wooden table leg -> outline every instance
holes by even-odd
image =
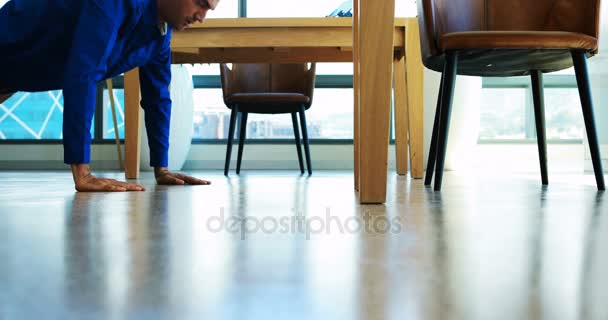
[[[388,152],[392,79],[394,9],[395,1],[355,0],[359,1],[358,16],[354,19],[359,19],[358,44],[359,84],[360,89],[359,104],[359,143],[360,161],[359,176],[360,190],[359,197],[361,203],[384,203],[386,199],[388,162]]]
[[[359,57],[358,53],[359,47],[359,26],[358,19],[353,19],[353,81],[354,103],[354,135],[353,139],[354,143],[354,180],[355,190],[359,191],[360,187],[359,180],[359,169],[360,165],[359,148],[359,76]],[[356,18],[358,15],[358,0],[354,1],[354,14]]]
[[[405,63],[405,58],[402,56],[400,57],[396,56],[393,65],[394,101],[395,117],[394,121],[395,125],[395,148],[397,172],[400,175],[406,175],[408,171],[408,141],[409,123],[407,91],[407,85]]]
[[[424,67],[422,63],[422,57],[420,43],[419,27],[417,18],[409,18],[406,28],[406,55],[405,53],[407,76],[407,91],[409,122],[410,151],[411,169],[411,177],[418,179],[422,178],[424,173],[423,166],[423,161],[424,153],[423,149],[424,139]]]
[[[140,105],[140,89],[138,68],[137,68],[125,73],[124,81],[125,135],[125,175],[127,179],[135,179],[139,177],[140,149],[140,123],[139,119]]]
[[[112,114],[112,118],[116,144],[119,164],[120,171],[124,171],[124,166],[122,154],[122,148],[120,142],[119,131],[116,113],[115,99],[113,87],[113,81],[111,78],[106,80],[110,103]]]

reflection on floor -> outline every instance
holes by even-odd
[[[542,188],[536,175],[475,176],[446,173],[442,193],[434,193],[419,181],[390,174],[387,205],[360,206],[353,190],[353,178],[350,172],[316,171],[312,177],[299,176],[295,172],[257,171],[227,178],[215,172],[194,172],[197,176],[213,180],[213,186],[157,187],[149,176],[140,181],[150,189],[144,193],[98,194],[74,193],[69,172],[0,172],[0,319],[438,319],[608,319],[608,202],[605,194],[597,192],[591,175],[553,175],[549,188]],[[119,173],[106,176],[120,178]]]

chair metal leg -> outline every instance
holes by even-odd
[[[458,52],[453,52],[451,51],[446,53],[446,62],[445,62],[443,74],[445,78],[441,96],[441,111],[439,123],[438,136],[437,156],[435,177],[434,190],[439,191],[441,190],[443,173],[448,139],[449,127],[455,82],[457,74]]]
[[[248,113],[242,112],[241,113],[241,122],[239,128],[240,132],[239,133],[239,145],[237,159],[237,165],[236,174],[240,174],[241,165],[242,159],[242,155],[244,146],[244,142],[246,138],[246,134],[247,124]]]
[[[533,94],[534,110],[536,126],[537,140],[541,173],[542,185],[548,185],[548,176],[547,155],[546,134],[544,102],[543,73],[539,70],[531,70],[531,76],[532,90]]]
[[[441,103],[442,89],[444,85],[444,81],[445,77],[443,73],[442,73],[435,114],[432,135],[428,157],[426,173],[424,185],[426,186],[430,186],[432,181],[433,175],[433,171],[435,168],[436,159],[437,155],[437,144],[439,124],[439,119],[441,111]]]
[[[575,70],[578,88],[582,107],[586,130],[595,174],[596,182],[598,190],[605,190],[605,186],[600,152],[595,123],[593,108],[593,104],[588,72],[586,57],[586,52],[581,50],[573,50],[572,54]]]
[[[224,175],[228,175],[228,172],[230,164],[232,148],[233,141],[236,121],[237,116],[238,112],[238,108],[237,106],[233,106],[231,110],[230,122],[228,136],[228,140],[226,154],[225,164],[224,171]]]
[[[301,128],[302,132],[304,147],[305,151],[306,163],[308,171],[308,174],[311,175],[312,173],[311,161],[309,143],[305,113],[305,109],[304,105],[301,105],[299,111]]]
[[[300,170],[303,175],[304,172],[304,167],[302,154],[300,136],[300,131],[296,114],[294,111],[291,115],[296,145],[299,164]]]

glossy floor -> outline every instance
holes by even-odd
[[[553,175],[549,188],[540,187],[538,175],[461,175],[447,172],[441,194],[424,187],[421,181],[389,174],[388,200],[385,205],[362,206],[357,203],[351,172],[316,171],[312,177],[299,176],[294,172],[249,172],[226,179],[217,171],[194,173],[213,182],[213,186],[157,187],[150,178],[140,181],[150,189],[142,193],[74,193],[69,172],[0,172],[0,319],[433,319],[608,319],[608,201],[605,194],[596,192],[591,175]]]

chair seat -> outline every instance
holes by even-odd
[[[305,105],[306,111],[310,106],[310,97],[297,93],[236,93],[225,97],[226,104],[230,109],[234,105],[239,105],[239,112],[266,114],[278,114],[298,112],[301,105]]]
[[[598,49],[598,39],[581,33],[544,31],[476,31],[474,32],[459,32],[449,33],[442,36],[439,41],[439,47],[443,50],[466,49],[582,49],[594,52]]]
[[[225,97],[225,101],[230,104],[295,104],[297,105],[302,104],[306,104],[310,102],[310,98],[302,94],[296,93],[235,93]]]
[[[578,33],[545,31],[536,32],[520,31],[476,31],[474,32],[456,32],[443,35],[439,42],[439,47],[442,51],[455,50],[459,51],[458,75],[500,77],[529,75],[531,70],[539,70],[545,73],[566,69],[572,66],[571,50],[585,50],[591,55],[598,50],[598,38]],[[426,65],[431,69],[439,72],[443,71],[444,56],[438,56],[427,59]]]

